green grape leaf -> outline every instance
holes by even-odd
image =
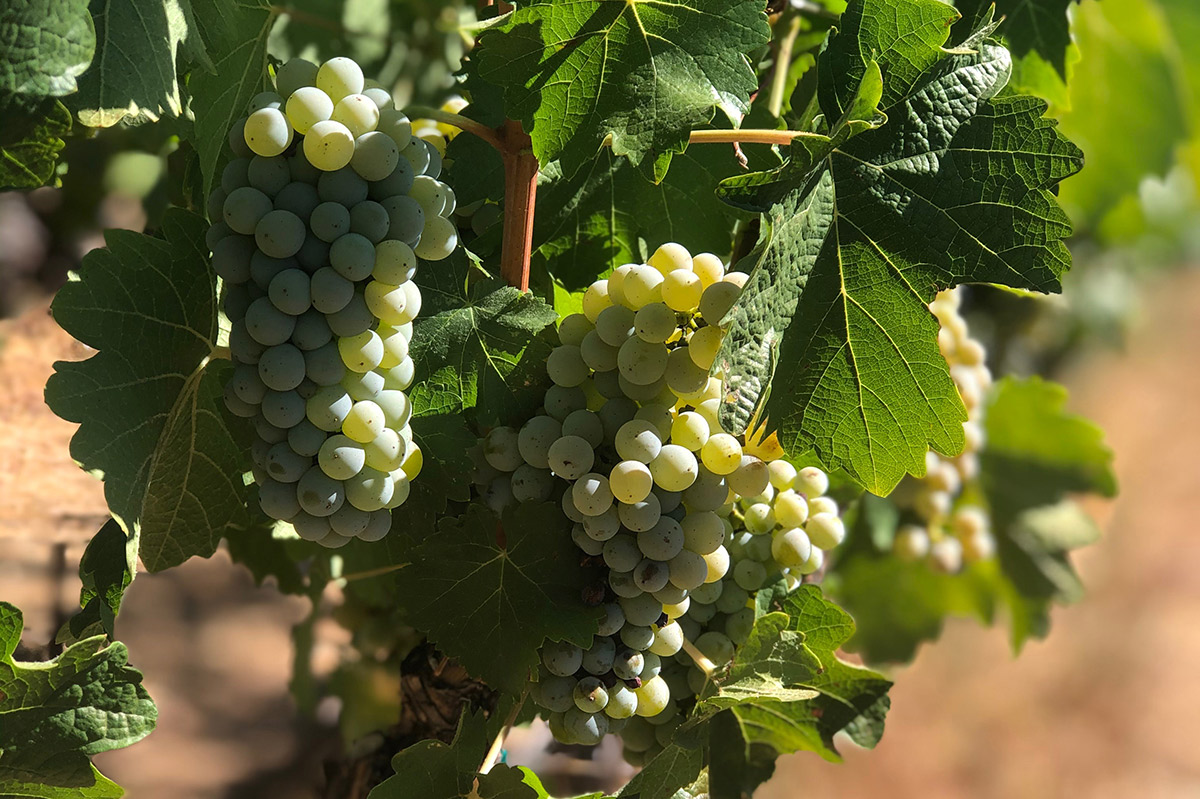
[[[250,571],[256,585],[263,586],[268,579],[273,579],[277,590],[285,594],[302,595],[308,592],[311,583],[301,562],[323,550],[320,546],[300,539],[284,527],[269,523],[269,519],[262,519],[243,529],[226,533],[227,551],[231,560],[244,566]]]
[[[502,418],[525,418],[541,404],[547,382],[544,365],[552,345],[539,335],[558,319],[553,309],[539,299],[493,279],[479,279],[461,248],[447,261],[418,271],[417,280],[424,295],[422,313],[415,324],[411,355],[418,367],[411,393],[415,418],[427,415],[452,415],[472,408],[480,424],[494,424]]]
[[[206,197],[221,174],[218,168],[229,155],[227,144],[230,129],[237,120],[245,115],[248,102],[266,85],[267,41],[275,22],[275,14],[259,3],[230,3],[223,0],[192,0],[197,23],[207,43],[212,65],[210,70],[194,70],[189,78],[188,87],[196,118],[190,133],[193,145],[199,155],[203,177],[203,192]]]
[[[99,352],[83,362],[58,362],[44,393],[49,407],[63,419],[81,424],[71,441],[71,455],[85,469],[102,477],[111,514],[127,534],[139,538],[139,555],[148,569],[154,572],[181,563],[192,555],[210,556],[223,534],[246,527],[245,490],[241,476],[248,430],[243,421],[226,419],[221,390],[228,362],[212,361],[218,329],[215,281],[204,243],[205,221],[181,210],[169,210],[163,218],[164,239],[117,229],[106,232],[106,248],[91,251],[50,306],[55,319],[70,335]]]
[[[488,774],[479,776],[478,799],[550,799],[540,780],[532,770],[523,766],[512,767],[502,764],[494,767]]]
[[[0,6],[0,93],[26,94],[36,97],[59,97],[77,91],[76,79],[87,70],[96,48],[96,35],[87,0],[13,0]]]
[[[164,116],[177,117],[183,116],[185,103],[181,88],[182,80],[176,69],[182,53],[190,60],[207,63],[208,57],[197,28],[190,2],[170,2],[163,0],[100,0],[93,4],[96,43],[94,60],[78,80],[78,91],[66,101],[83,125],[99,128],[110,127],[126,119],[156,121]]]
[[[829,136],[797,138],[790,163],[774,171],[725,180],[720,191],[733,205],[763,212],[767,232],[756,251],[739,265],[752,276],[730,316],[729,342],[717,362],[726,367],[727,390],[720,417],[736,433],[764,413],[787,451],[814,450],[827,467],[839,469],[876,494],[887,494],[906,472],[920,473],[928,447],[950,455],[962,450],[965,412],[936,344],[937,322],[926,307],[938,290],[964,282],[989,282],[1037,291],[1055,291],[1071,257],[1061,240],[1071,229],[1050,190],[1081,166],[1079,151],[1058,134],[1041,100],[1020,96],[997,97],[1008,77],[1009,53],[994,44],[979,42],[971,49],[943,52],[911,30],[905,41],[923,41],[922,46],[892,47],[893,57],[906,64],[919,53],[934,49],[939,59],[917,77],[881,58],[881,83],[867,92],[874,70],[865,63],[858,84],[833,85],[821,105],[828,118],[840,120]],[[877,90],[885,119],[854,120]],[[845,31],[823,52],[819,67],[827,71],[839,64],[834,45],[850,37]],[[833,208],[829,231],[814,258],[812,250],[824,218],[812,210]],[[865,30],[880,0],[856,3]],[[732,349],[758,355],[754,371],[729,356]],[[795,291],[774,290],[776,279],[799,284],[799,301],[788,313]],[[899,91],[905,96],[888,106],[888,97]],[[943,29],[941,17],[924,24]],[[807,209],[806,219],[793,220],[795,213]],[[779,323],[791,316],[785,334]]]
[[[617,795],[618,799],[677,799],[681,790],[694,782],[704,768],[704,752],[702,748],[687,748],[672,742],[648,763]]]
[[[101,797],[103,786],[88,759],[91,755],[131,745],[152,732],[158,711],[142,684],[142,674],[129,666],[124,644],[107,642],[102,635],[68,646],[56,659],[42,663],[26,663],[13,660],[23,627],[22,613],[10,604],[0,602],[0,787],[7,781],[17,784],[22,781],[64,788],[81,788]]]
[[[125,794],[123,789],[103,775],[93,766],[89,766],[90,774],[83,774],[71,779],[69,785],[59,785],[47,784],[39,775],[31,775],[0,765],[0,795],[8,799],[118,799]]]
[[[956,0],[956,7],[964,18],[955,26],[968,33],[974,21],[994,13],[997,18],[1003,18],[998,30],[1014,55],[1022,58],[1032,51],[1051,64],[1063,80],[1067,79],[1066,66],[1066,54],[1071,42],[1070,20],[1067,12],[1074,0]]]
[[[584,288],[598,277],[626,262],[643,262],[656,247],[669,241],[683,242],[696,252],[728,253],[732,245],[732,217],[729,207],[715,196],[714,188],[720,180],[739,172],[732,148],[719,145],[693,146],[673,160],[673,167],[659,184],[650,183],[630,161],[606,149],[574,175],[565,176],[559,164],[550,164],[543,172],[544,183],[539,184],[533,246],[551,274],[568,289]]]
[[[110,519],[90,540],[80,560],[79,571],[82,584],[80,599],[81,611],[69,620],[59,636],[60,642],[73,642],[97,635],[104,635],[113,640],[115,622],[124,593],[136,575],[138,542],[136,538],[130,538],[115,520]]]
[[[396,773],[374,787],[368,795],[368,799],[432,799],[437,796],[451,799],[462,796],[472,789],[476,770],[486,751],[488,743],[482,715],[470,715],[465,712],[460,716],[458,728],[451,744],[433,740],[424,740],[403,749],[393,757],[391,765]]]
[[[479,39],[478,72],[484,79],[504,88],[507,114],[522,121],[532,140],[535,154],[542,165],[561,158],[567,175],[592,158],[608,138],[615,155],[626,156],[636,166],[649,157],[660,180],[673,154],[684,151],[691,130],[709,124],[718,108],[735,124],[747,112],[749,96],[758,86],[746,54],[769,41],[769,28],[762,4],[754,0],[692,0],[670,3],[659,0],[581,0],[561,4],[544,1],[521,6],[504,22],[484,32]]]
[[[597,628],[597,610],[582,605],[578,587],[584,584],[578,553],[569,536],[570,523],[556,503],[524,503],[497,519],[484,505],[472,504],[461,518],[443,518],[437,534],[412,544],[404,560],[412,565],[397,582],[400,604],[408,608],[412,624],[426,633],[449,656],[457,658],[470,673],[498,689],[519,693],[539,659],[537,651],[544,639],[567,640],[581,646],[588,645]]]
[[[25,189],[47,185],[54,177],[58,156],[64,146],[63,137],[70,132],[72,125],[71,113],[56,99],[44,99],[33,102],[0,92],[0,117],[5,120],[0,132],[0,190],[12,188]]]
[[[782,754],[804,750],[815,752],[826,760],[839,761],[840,756],[833,744],[833,735],[843,730],[860,746],[873,747],[882,735],[885,716],[890,705],[888,693],[892,683],[877,672],[850,664],[837,657],[836,651],[853,633],[854,623],[848,614],[823,596],[819,587],[810,584],[802,586],[779,603],[779,612],[771,612],[755,621],[755,629],[760,634],[756,652],[798,650],[797,642],[802,642],[807,665],[794,664],[788,678],[798,677],[800,667],[811,675],[797,684],[816,693],[816,697],[782,701],[767,694],[760,700],[747,700],[731,707],[731,711],[738,720],[745,740],[749,745],[763,744]],[[780,624],[780,615],[789,617],[785,627]]]
[[[708,744],[709,760],[705,784],[696,793],[724,796],[747,797],[753,795],[756,788],[773,776],[777,759],[769,750],[765,753],[759,749],[751,750],[743,736],[740,725],[732,712],[724,711],[716,715],[708,725]]]

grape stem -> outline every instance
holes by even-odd
[[[801,25],[801,16],[792,16],[784,37],[781,41],[774,67],[772,84],[768,107],[772,116],[778,119],[781,115],[784,92],[791,63],[794,47]]]
[[[803,131],[763,129],[719,129],[717,130],[700,130],[692,131],[689,137],[689,143],[750,143],[773,144],[787,144],[798,138],[825,138],[820,134]]]
[[[462,115],[444,111],[430,107],[414,105],[404,109],[405,115],[412,119],[425,118],[451,125],[476,136],[484,141],[503,154],[506,149],[506,144],[500,137],[495,129]]]
[[[209,360],[231,360],[231,355],[230,350],[228,346],[213,346],[209,356]]]
[[[497,762],[501,753],[504,740],[511,731],[521,708],[528,694],[527,686],[510,711],[501,730],[494,739],[478,770],[479,775],[487,775]]]
[[[399,570],[408,566],[408,562],[399,564],[394,564],[342,575],[340,579],[343,583],[385,575]]]
[[[704,672],[707,678],[712,679],[713,676],[717,669],[716,665],[709,659],[690,641],[686,638],[683,639],[683,649],[693,660],[696,666]]]

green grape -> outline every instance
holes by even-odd
[[[385,110],[389,110],[393,108],[393,100],[390,94],[387,90],[380,87],[368,87],[363,90],[362,94],[370,98],[381,112]]]
[[[332,333],[322,313],[314,309],[310,309],[297,317],[291,340],[300,350],[307,352],[321,348],[331,341]]]
[[[231,356],[236,362],[248,364],[256,364],[265,350],[265,346],[256,341],[249,332],[246,324],[245,319],[232,323],[229,337]]]
[[[701,466],[695,482],[684,491],[684,499],[691,511],[712,511],[721,508],[726,502],[729,496],[729,488],[726,479],[719,475],[714,474],[707,469]]]
[[[603,557],[606,565],[612,570],[620,573],[631,572],[642,560],[642,555],[633,536],[622,534],[612,538],[606,542],[603,551]],[[639,588],[636,593],[641,593]]]
[[[350,232],[358,234],[363,236],[376,246],[385,238],[390,225],[390,220],[386,211],[381,204],[370,200],[364,200],[354,205],[350,211]]]
[[[285,269],[276,274],[269,283],[268,296],[274,306],[281,311],[292,316],[298,316],[308,310],[311,306],[311,292],[309,275],[300,269]]]
[[[290,182],[280,190],[274,199],[274,206],[278,209],[292,212],[305,221],[309,220],[314,210],[320,202],[315,187],[309,183],[297,182]]]
[[[287,434],[287,441],[292,450],[298,454],[310,457],[316,456],[326,438],[326,433],[305,419],[289,430]]]
[[[268,196],[256,188],[247,186],[234,189],[228,195],[223,206],[223,217],[225,222],[233,231],[243,234],[253,234],[260,220],[272,211],[272,202]]]
[[[267,388],[276,391],[289,391],[299,386],[305,375],[305,362],[302,352],[291,344],[284,343],[267,349],[262,355],[257,365],[259,377]]]
[[[622,459],[637,461],[648,464],[657,458],[662,448],[662,441],[659,431],[653,423],[642,419],[634,419],[623,424],[615,434],[615,445],[618,453]]]
[[[388,212],[390,221],[388,238],[402,241],[412,246],[418,242],[425,225],[424,213],[417,202],[406,195],[398,195],[382,199],[381,203]]]
[[[786,568],[802,568],[811,556],[812,544],[806,533],[801,528],[789,528],[781,531],[772,537],[771,546],[771,556],[782,566]]]
[[[326,314],[333,314],[346,308],[355,296],[354,284],[338,273],[331,267],[322,267],[312,274],[310,285],[312,304],[317,311]]]
[[[383,346],[383,355],[379,365],[385,369],[397,366],[409,357],[410,344],[409,339],[402,330],[395,329],[383,324],[378,331],[381,335]]]
[[[326,264],[328,260],[329,245],[310,232],[306,236],[304,242],[295,257],[302,267],[311,274]]]
[[[392,520],[391,514],[386,510],[370,512],[368,524],[365,530],[360,533],[358,537],[365,542],[372,542],[380,540],[387,535],[391,528]]]
[[[255,421],[255,431],[262,440],[271,444],[277,443],[286,439],[287,435],[287,428],[279,427],[268,421],[265,416],[260,415]]]
[[[424,142],[419,139],[413,138],[406,147],[401,148],[401,157],[409,162],[413,169],[415,174],[429,174],[431,162],[430,150],[426,147]]]
[[[322,542],[331,532],[329,518],[316,516],[302,511],[289,521],[295,529],[296,533],[301,539],[314,542]]]
[[[383,411],[387,426],[395,430],[399,431],[407,425],[411,417],[412,409],[411,403],[402,390],[386,388],[374,399]]]
[[[693,257],[692,270],[699,278],[703,289],[721,280],[724,275],[724,265],[720,258],[710,253],[701,253]]]
[[[620,521],[615,507],[611,507],[603,513],[597,516],[585,516],[582,524],[588,537],[597,541],[607,541],[616,535],[620,530]]]
[[[275,444],[271,447],[266,457],[265,468],[272,479],[285,483],[296,483],[312,463],[311,457],[302,456],[294,452],[286,441]]]
[[[686,248],[676,242],[669,242],[660,246],[648,259],[647,264],[653,267],[665,276],[675,271],[691,271],[693,261],[692,257]]]
[[[246,143],[256,155],[271,157],[279,155],[290,145],[293,137],[293,128],[284,113],[275,108],[263,108],[250,114],[245,124],[244,135]]]
[[[662,285],[661,292],[664,303],[673,311],[688,313],[696,311],[702,296],[703,288],[700,277],[690,270],[677,269],[666,274]]]
[[[641,386],[653,385],[663,377],[666,368],[669,351],[661,344],[652,344],[636,337],[628,340],[621,346],[618,355],[618,366],[621,376],[634,385]]]
[[[549,416],[539,415],[532,418],[522,426],[518,434],[518,449],[525,463],[540,469],[549,468],[549,452],[551,447],[563,434],[563,424]]]
[[[400,111],[395,109],[388,109],[380,111],[380,118],[377,130],[389,136],[397,146],[399,152],[408,146],[412,139],[411,121]]]
[[[366,453],[362,444],[354,441],[344,435],[333,435],[328,437],[319,450],[318,461],[321,469],[326,475],[335,480],[346,480],[360,473],[366,464]]]
[[[588,366],[583,359],[580,348],[568,345],[560,345],[552,350],[547,359],[546,366],[547,373],[554,384],[567,387],[579,386],[587,379],[589,372]]]
[[[737,439],[721,431],[710,436],[701,449],[701,457],[706,468],[716,474],[723,475],[731,474],[740,467],[743,454],[741,446]]]
[[[449,199],[449,186],[433,178],[423,175],[415,177],[409,194],[422,208],[427,216],[445,215],[444,210]]]
[[[636,312],[634,328],[637,336],[643,341],[654,344],[664,344],[677,329],[678,324],[675,312],[659,301],[644,306]]]
[[[634,265],[625,276],[621,286],[624,296],[629,307],[634,310],[638,310],[647,305],[661,301],[661,288],[663,281],[663,275],[656,269],[647,265]]]
[[[373,281],[368,283],[364,292],[364,299],[371,314],[385,324],[403,324],[407,319],[405,312],[408,300],[408,295],[402,287]]]
[[[643,682],[634,692],[637,698],[637,715],[641,717],[653,717],[664,711],[670,702],[670,690],[660,675]]]
[[[367,198],[369,190],[367,182],[359,176],[352,169],[345,168],[334,171],[326,172],[320,175],[317,186],[318,194],[323,201],[337,202],[348,208],[352,207]]]
[[[369,239],[357,233],[345,233],[332,243],[330,254],[330,264],[340,274],[350,281],[360,281],[369,277],[374,267],[375,247]]]
[[[373,371],[361,372],[347,371],[340,383],[355,401],[374,399],[385,389],[385,381],[384,376]]]
[[[362,400],[354,403],[342,424],[342,432],[353,440],[363,444],[370,442],[384,429],[386,422],[384,413],[378,404],[370,400]]]
[[[411,357],[408,357],[397,366],[384,371],[386,388],[402,391],[407,390],[411,385],[415,376],[415,365]]]
[[[255,229],[255,240],[260,250],[273,258],[289,258],[298,252],[305,239],[306,231],[304,222],[293,213],[281,210],[274,210],[263,216],[259,221]]]
[[[355,336],[373,327],[376,321],[365,301],[362,294],[356,292],[344,309],[327,316],[327,320],[334,335],[341,337]]]
[[[600,313],[606,308],[611,307],[612,303],[608,295],[607,281],[599,280],[592,283],[585,292],[582,302],[582,310],[587,319],[594,325],[597,321]]]
[[[406,451],[406,443],[394,429],[384,428],[379,435],[365,445],[366,465],[382,472],[391,472],[400,468]]]
[[[349,370],[360,373],[367,372],[380,365],[384,351],[382,339],[374,330],[368,330],[355,336],[340,338],[337,343],[344,363]]]
[[[336,384],[321,387],[306,403],[306,413],[308,421],[321,430],[332,433],[340,432],[343,424],[352,409],[354,402],[344,388]]]
[[[389,197],[407,195],[415,178],[415,174],[410,164],[405,159],[399,159],[390,173],[380,180],[371,182],[368,189],[370,198],[381,203]]]
[[[330,119],[342,123],[356,139],[366,133],[374,131],[379,121],[380,111],[372,99],[362,94],[350,94],[337,101]]]
[[[600,339],[610,346],[618,348],[635,333],[635,313],[626,307],[619,305],[613,305],[602,310],[597,317],[595,330]]]
[[[261,297],[251,303],[246,312],[245,325],[248,332],[254,340],[265,347],[275,346],[286,342],[292,334],[295,326],[295,318],[276,309],[268,297]]]
[[[267,389],[254,365],[239,363],[227,382],[237,397],[246,403],[254,405],[261,403]]]
[[[277,90],[281,96],[288,97],[302,87],[314,85],[319,67],[306,59],[293,57],[283,64],[276,72],[275,78]]]
[[[345,207],[339,203],[326,201],[321,203],[314,208],[309,219],[309,224],[314,234],[323,241],[331,243],[349,231],[351,222],[350,213]]]
[[[258,406],[253,405],[246,403],[240,399],[228,389],[226,389],[224,395],[225,404],[228,410],[236,416],[243,418],[253,418],[259,411]]]
[[[579,647],[567,642],[546,641],[542,648],[541,659],[544,666],[551,674],[560,677],[571,677],[582,667],[583,653]]]
[[[349,164],[354,152],[354,139],[349,130],[342,124],[331,120],[315,122],[304,136],[303,150],[306,158],[312,165],[323,171],[334,171],[342,168]]]
[[[710,437],[710,429],[707,421],[700,414],[693,411],[688,411],[679,414],[672,422],[670,438],[672,442],[684,447],[693,452],[699,452]]]
[[[543,404],[548,414],[561,421],[565,419],[568,414],[576,410],[587,408],[587,398],[585,392],[579,387],[567,387],[552,385],[547,389]]]
[[[659,453],[649,465],[652,474],[657,485],[669,491],[683,491],[695,481],[698,473],[698,465],[695,455],[684,447],[673,444],[667,444],[662,447]]]
[[[511,488],[514,499],[518,502],[542,502],[549,499],[555,486],[555,479],[551,472],[545,469],[538,469],[527,464],[522,464],[512,475]]]
[[[767,576],[765,567],[757,561],[748,559],[739,561],[734,567],[733,574],[735,583],[747,591],[756,591],[765,584]]]
[[[585,336],[579,347],[580,353],[586,366],[598,372],[606,372],[616,369],[618,349],[607,344],[601,339],[596,330],[591,330]]]
[[[645,500],[650,494],[653,484],[652,476],[648,466],[638,460],[624,460],[614,466],[609,476],[610,486],[615,498],[624,504],[634,504]]]
[[[345,499],[344,489],[342,483],[327,476],[318,465],[314,465],[301,477],[297,486],[297,495],[300,507],[307,514],[321,518],[330,516],[341,507]]]
[[[224,280],[230,283],[237,284],[244,283],[250,279],[250,261],[257,249],[251,236],[233,235],[225,238],[218,242],[213,250],[212,259],[214,270]]]
[[[392,137],[381,131],[372,130],[359,135],[355,142],[355,150],[350,163],[352,169],[366,180],[381,181],[393,174],[401,160],[400,151]]]
[[[428,261],[436,261],[443,260],[451,254],[459,242],[457,229],[453,222],[440,216],[426,214],[422,231],[414,250],[418,257]]]
[[[236,158],[248,158],[252,156],[253,152],[246,143],[245,136],[245,130],[246,118],[242,117],[234,122],[231,126],[227,140],[231,151]]]
[[[743,455],[740,466],[733,472],[727,476],[730,488],[736,493],[744,497],[755,497],[767,490],[770,485],[769,480],[769,471],[767,465],[756,457]]]
[[[687,346],[670,352],[666,369],[664,375],[668,386],[673,392],[682,397],[692,397],[707,389],[709,377],[707,370],[698,367],[691,358]]]
[[[345,537],[351,538],[360,536],[368,528],[371,518],[371,514],[365,511],[360,510],[348,503],[344,503],[339,509],[328,518],[333,532]]]
[[[719,326],[724,317],[736,302],[741,293],[741,289],[737,284],[726,279],[721,280],[705,288],[699,304],[699,311],[706,323],[712,326]]]
[[[827,475],[816,467],[805,467],[798,472],[792,486],[794,490],[810,499],[824,494],[828,491],[829,483]]]
[[[409,246],[400,240],[386,239],[375,245],[375,263],[372,273],[374,280],[382,284],[397,286],[409,280],[415,272],[417,263],[415,254]]]
[[[248,175],[249,161],[254,154],[250,153],[245,157],[236,158],[230,161],[223,169],[220,186],[228,195],[238,188],[248,186]]]
[[[594,448],[598,447],[603,443],[604,437],[603,425],[598,415],[588,410],[585,409],[571,412],[561,423],[561,434],[577,436],[583,438]]]
[[[264,513],[271,518],[286,521],[292,519],[301,511],[297,498],[296,484],[292,483],[283,483],[273,479],[267,479],[259,488],[259,503]]]
[[[294,391],[275,391],[269,390],[265,396],[261,407],[261,411],[266,421],[278,428],[285,430],[299,423],[305,417],[305,400]]]
[[[774,512],[779,523],[786,528],[803,526],[809,517],[809,505],[804,497],[789,488],[779,492],[774,501]],[[770,470],[773,478],[775,470]]]
[[[281,272],[298,266],[298,262],[291,258],[274,258],[260,251],[256,251],[250,260],[250,272],[253,283],[264,292],[268,292],[271,281]]]
[[[318,70],[315,85],[327,94],[336,102],[349,95],[361,93],[365,86],[365,81],[362,70],[352,59],[345,57],[335,57],[324,62]]]
[[[582,342],[586,335],[594,329],[591,322],[583,314],[577,313],[568,316],[563,319],[559,326],[558,332],[560,343],[566,345],[581,346]]]
[[[820,512],[812,515],[807,521],[804,528],[810,540],[814,546],[822,550],[831,550],[844,540],[846,533],[844,525],[840,517],[832,513]]]
[[[645,557],[658,561],[669,561],[683,550],[685,540],[685,536],[681,525],[673,519],[663,516],[655,524],[651,529],[639,532],[637,536],[638,547]]]
[[[581,478],[591,469],[595,462],[594,448],[583,438],[576,436],[563,436],[550,445],[547,452],[547,465],[557,475],[567,480],[576,480]]]
[[[723,340],[724,334],[720,328],[713,326],[707,326],[695,331],[688,340],[687,352],[695,365],[706,372],[712,367]]]
[[[290,183],[290,171],[287,160],[279,155],[273,158],[265,158],[261,156],[254,156],[249,164],[247,175],[251,186],[273,198],[285,187]]]
[[[652,529],[657,524],[661,517],[661,502],[655,494],[650,493],[644,500],[632,503],[622,504],[618,507],[618,515],[623,525],[630,530],[638,533]]]

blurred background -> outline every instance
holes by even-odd
[[[993,372],[1045,373],[1071,388],[1070,409],[1101,424],[1115,453],[1121,498],[1090,507],[1107,535],[1076,559],[1090,593],[1081,604],[1054,612],[1051,636],[1013,657],[1003,628],[988,630],[968,621],[950,622],[940,642],[922,647],[912,665],[892,670],[897,682],[884,740],[874,752],[849,750],[840,766],[806,753],[781,759],[775,777],[756,794],[763,799],[799,796],[1200,797],[1200,756],[1193,727],[1200,710],[1200,580],[1196,580],[1200,425],[1200,161],[1200,11],[1195,0],[1086,0],[1072,8],[1074,38],[1067,82],[1036,81],[1065,133],[1086,151],[1087,169],[1062,185],[1060,199],[1075,220],[1074,263],[1061,297],[1036,300],[989,294],[978,298],[1000,325],[1019,328],[991,357]],[[31,655],[52,653],[56,630],[79,606],[78,560],[87,541],[107,518],[101,484],[73,464],[67,446],[75,427],[51,415],[41,396],[54,361],[86,359],[91,353],[60,330],[48,315],[49,299],[86,252],[103,243],[101,229],[151,227],[166,206],[175,144],[168,124],[114,130],[69,143],[66,162],[96,166],[63,174],[61,187],[0,194],[0,513],[0,596],[26,612],[25,646]],[[322,762],[341,751],[337,704],[323,701],[301,713],[288,689],[293,663],[292,628],[308,617],[309,601],[259,587],[221,552],[160,575],[140,574],[127,594],[117,629],[160,709],[158,729],[140,745],[99,756],[96,764],[133,796],[188,799],[319,796]],[[378,55],[404,95],[427,102],[446,97],[461,50],[458,2],[414,2],[405,45]],[[546,787],[565,793],[620,783],[630,772],[613,749],[604,749],[594,762],[546,749],[548,737],[537,727],[510,739],[508,759],[557,775]],[[312,673],[329,676],[350,638],[327,617],[312,630]],[[382,47],[369,19],[342,18],[336,25],[348,48]],[[379,696],[399,695],[378,673],[365,689]],[[271,50],[288,52],[286,25]]]

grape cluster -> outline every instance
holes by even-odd
[[[337,548],[354,537],[376,541],[390,530],[390,510],[405,502],[423,459],[412,437],[407,391],[415,374],[409,346],[422,297],[413,279],[418,262],[445,259],[457,244],[457,231],[448,218],[456,208],[453,191],[438,179],[442,163],[438,149],[412,136],[410,123],[383,88],[367,87],[360,67],[348,58],[334,58],[319,66],[300,58],[288,61],[276,73],[276,89],[253,97],[247,117],[234,124],[228,139],[233,155],[209,201],[210,229],[208,239],[215,270],[224,283],[223,309],[230,322],[229,348],[235,368],[225,387],[225,402],[233,414],[254,420],[257,436],[251,449],[261,508],[271,518],[290,522],[302,538]]]
[[[574,524],[571,535],[596,577],[583,590],[583,602],[604,608],[604,620],[589,649],[549,642],[542,649],[542,672],[533,692],[559,741],[591,744],[642,719],[655,726],[675,717],[687,683],[670,685],[675,659],[692,663],[684,649],[694,595],[712,595],[725,580],[750,592],[790,574],[796,579],[821,567],[821,547],[835,546],[845,535],[835,506],[810,509],[807,496],[815,496],[813,469],[799,472],[758,443],[748,446],[721,428],[718,417],[722,384],[720,373],[710,376],[724,333],[719,324],[740,294],[747,275],[726,270],[720,259],[710,254],[692,255],[673,242],[658,249],[645,264],[626,264],[586,289],[582,313],[569,316],[559,326],[560,345],[546,359],[551,383],[541,412],[519,428],[495,427],[478,448],[475,479],[487,503],[498,512],[513,502],[557,501]]]
[[[890,497],[903,509],[905,517],[894,538],[893,553],[902,559],[912,561],[926,559],[936,568],[947,573],[959,572],[964,564],[993,557],[996,546],[987,512],[969,499],[973,492],[969,490],[978,473],[978,454],[984,443],[982,419],[984,397],[992,382],[991,374],[985,363],[985,350],[978,341],[970,337],[965,320],[959,313],[960,297],[958,290],[940,292],[930,307],[942,326],[938,336],[939,347],[950,367],[950,372],[968,412],[968,421],[964,423],[966,445],[962,454],[954,458],[947,458],[931,451],[926,456],[926,475],[921,478],[906,478]]]

